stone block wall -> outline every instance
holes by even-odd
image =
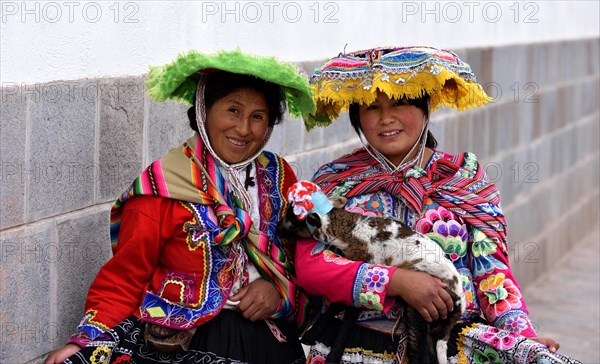
[[[63,344],[81,318],[86,291],[99,268],[110,256],[108,218],[111,204],[145,166],[190,136],[185,106],[172,102],[154,103],[145,96],[142,76],[28,85],[4,83],[0,95],[0,363],[40,362],[47,352]],[[561,257],[597,228],[599,215],[600,40],[595,38],[555,42],[455,50],[474,70],[480,82],[495,100],[484,108],[462,113],[442,109],[432,114],[431,129],[439,142],[439,149],[452,153],[470,151],[476,153],[491,179],[498,184],[509,225],[509,251],[513,269],[522,286],[526,286],[550,268]],[[330,127],[305,133],[301,120],[287,120],[275,131],[268,149],[285,155],[301,179],[310,179],[318,166],[361,145],[344,115]],[[298,64],[310,74],[319,62],[312,61]]]

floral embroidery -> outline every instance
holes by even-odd
[[[473,240],[472,249],[473,253],[472,260],[472,266],[475,276],[480,277],[486,274],[491,273],[496,269],[505,270],[509,268],[503,263],[492,256],[497,250],[497,244],[490,238],[478,229],[473,228]]]
[[[388,282],[389,282],[388,271],[379,267],[375,266],[370,268],[367,272],[365,280],[366,289],[371,292],[376,292],[380,293],[383,292]]]
[[[501,330],[495,327],[489,326],[486,331],[479,334],[479,338],[489,344],[494,348],[499,350],[503,350],[512,348],[516,343],[516,337],[507,331]]]
[[[452,261],[457,261],[466,256],[468,234],[466,225],[458,222],[454,214],[441,206],[437,206],[426,211],[423,217],[419,220],[415,226],[416,231],[426,235],[436,242],[449,256]],[[458,266],[466,266],[466,262],[460,262]]]
[[[379,193],[375,193],[373,194],[367,194],[349,198],[345,209],[348,211],[360,214],[364,216],[383,216],[392,214],[391,201],[387,199],[390,197]]]
[[[521,307],[521,293],[511,279],[505,278],[504,273],[497,273],[499,274],[489,276],[480,283],[479,300],[484,311],[489,313],[491,320],[494,320],[502,314],[513,308],[517,308]]]
[[[127,354],[124,354],[120,356],[113,362],[116,364],[127,364],[131,363],[131,356]]]
[[[110,355],[112,351],[108,346],[99,346],[92,354],[90,358],[92,364],[99,364],[108,363],[108,360]]]
[[[474,302],[473,287],[473,285],[471,281],[470,276],[466,275],[463,273],[461,273],[461,281],[465,298],[467,308],[468,307],[472,307]]]
[[[309,362],[316,364],[325,364],[326,362],[324,357],[316,356],[312,358],[309,358],[310,361]]]
[[[519,334],[524,330],[528,328],[529,326],[528,320],[521,316],[514,316],[509,318],[505,321],[505,322],[503,326],[504,329],[511,333],[515,334]]]
[[[498,352],[495,350],[490,348],[486,348],[483,352],[479,350],[475,350],[474,356],[474,360],[476,364],[505,364],[500,358]]]
[[[454,218],[453,214],[445,208],[440,206],[434,207],[436,208],[428,209],[425,213],[421,220],[415,225],[415,230],[421,233],[426,234],[432,231],[433,224],[437,221],[446,221]]]
[[[373,198],[368,201],[365,207],[367,209],[374,212],[377,215],[381,215],[384,211],[384,206],[382,202],[376,194]]]
[[[497,246],[495,242],[481,231],[477,229],[473,229],[473,244],[472,246],[473,254],[477,257],[484,255],[490,255],[496,252]]]
[[[359,297],[361,305],[366,308],[368,309],[383,310],[383,306],[380,299],[379,295],[373,293],[369,291],[365,293],[360,293]]]

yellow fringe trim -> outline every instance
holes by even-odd
[[[89,314],[91,314],[91,315],[87,320],[88,322],[97,326],[101,328],[106,331],[111,330],[109,329],[111,328],[106,325],[99,322],[95,321],[94,320],[97,314],[97,310],[94,310],[90,309],[84,313],[84,317]]]
[[[391,360],[396,358],[396,354],[394,353],[387,353],[387,351],[384,351],[384,353],[374,353],[374,352],[370,350],[366,350],[359,348],[347,348],[343,351],[346,353],[356,353],[376,358],[387,360]]]
[[[384,93],[389,97],[394,99],[405,98],[413,99],[421,97],[426,93],[431,96],[431,112],[443,106],[454,108],[460,111],[482,106],[492,100],[478,83],[465,81],[453,72],[442,68],[439,73],[435,75],[423,70],[409,79],[411,73],[395,74],[382,74],[378,71],[373,75],[371,87],[365,88],[365,78],[339,80],[322,78],[318,83],[312,85],[317,104],[317,109],[314,115],[318,125],[324,126],[338,117],[341,112],[347,111],[351,103],[372,104],[376,99],[378,90]],[[398,80],[401,78],[409,81],[404,83]]]
[[[465,334],[479,324],[475,323],[462,329],[458,336],[457,340],[457,344],[459,359],[458,364],[469,364],[467,357],[464,352],[463,339]]]

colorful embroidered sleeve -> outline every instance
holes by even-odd
[[[132,199],[125,205],[122,217],[118,249],[115,254],[101,269],[90,287],[86,301],[84,316],[78,328],[78,332],[72,336],[70,342],[80,345],[85,345],[88,338],[92,340],[107,330],[139,310],[140,302],[153,273],[157,266],[162,243],[160,223],[155,216],[148,215],[148,211],[159,211],[162,198],[146,197],[137,197]],[[150,201],[152,206],[148,205]]]
[[[396,268],[348,260],[327,249],[325,245],[312,240],[298,240],[296,247],[296,267],[298,284],[311,294],[324,297],[331,302],[340,302],[349,306],[359,307],[387,312],[394,302],[393,298],[386,297],[387,288],[391,277]]]
[[[477,296],[482,312],[486,319],[495,326],[513,333],[529,337],[537,336],[528,317],[528,312],[519,286],[512,272],[506,255],[500,251],[494,241],[484,234],[477,228],[471,227],[472,240],[469,251],[469,262],[474,281]]]

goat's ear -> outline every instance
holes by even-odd
[[[338,196],[330,198],[330,202],[332,203],[335,208],[342,208],[346,205],[347,201],[347,198],[341,196]]]
[[[320,216],[316,213],[313,212],[313,213],[308,214],[308,215],[306,219],[307,223],[316,228],[320,228],[322,224],[321,225],[321,220]]]

